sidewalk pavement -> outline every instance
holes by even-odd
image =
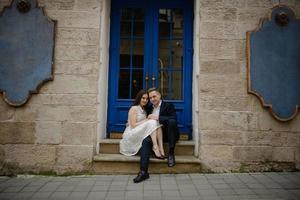
[[[16,177],[0,177],[0,200],[31,199],[36,200],[47,199],[60,200],[58,199],[84,200],[161,200],[221,200],[261,199],[266,200],[300,200],[300,172],[283,172],[279,173],[271,172],[269,173],[236,173],[214,174],[150,174],[150,179],[138,184],[134,184],[132,180],[136,175],[112,175],[64,176],[41,176],[23,175]]]

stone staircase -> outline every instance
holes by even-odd
[[[99,154],[95,155],[93,159],[93,170],[95,174],[136,174],[139,170],[139,164],[140,156],[130,156],[130,157],[119,154],[119,143],[120,139],[105,139],[100,142],[100,150]],[[167,167],[167,160],[159,160],[154,158],[150,158],[149,173],[188,173],[199,172],[201,171],[201,167],[199,159],[194,156],[194,141],[179,141],[176,146],[175,150],[176,160],[176,165],[173,167]],[[166,144],[165,148],[165,152],[168,152],[168,148]]]

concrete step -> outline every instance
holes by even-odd
[[[119,154],[105,154],[101,153],[93,157],[93,169],[95,174],[136,174],[139,170],[139,164],[140,156],[126,156]],[[161,160],[155,158],[151,158],[150,161],[149,172],[152,173],[192,173],[201,172],[201,167],[199,159],[193,156],[176,156],[176,165],[173,167],[167,167],[167,159]]]
[[[119,145],[120,139],[105,139],[101,141],[100,142],[100,148],[99,153],[102,154],[102,153],[107,154],[118,154],[119,152]],[[178,141],[178,143],[176,145],[175,151],[175,155],[187,155],[191,156],[194,155],[194,141]],[[168,144],[164,145],[165,151],[167,154],[168,150]]]

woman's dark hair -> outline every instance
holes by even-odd
[[[140,90],[137,94],[135,99],[133,105],[139,105],[142,97],[145,93],[146,94],[148,95],[148,93],[146,91],[142,90]]]

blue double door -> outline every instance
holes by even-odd
[[[179,126],[181,133],[187,136],[190,140],[192,136],[192,114],[191,110],[192,100],[191,86],[192,80],[192,33],[193,11],[192,1],[188,0],[150,0],[146,1],[140,0],[112,0],[111,17],[110,52],[109,74],[108,121],[107,128],[108,138],[111,133],[120,133],[124,131],[127,120],[127,113],[138,91],[142,89],[146,90],[151,87],[155,87],[160,89],[163,99],[174,104],[176,108]]]

